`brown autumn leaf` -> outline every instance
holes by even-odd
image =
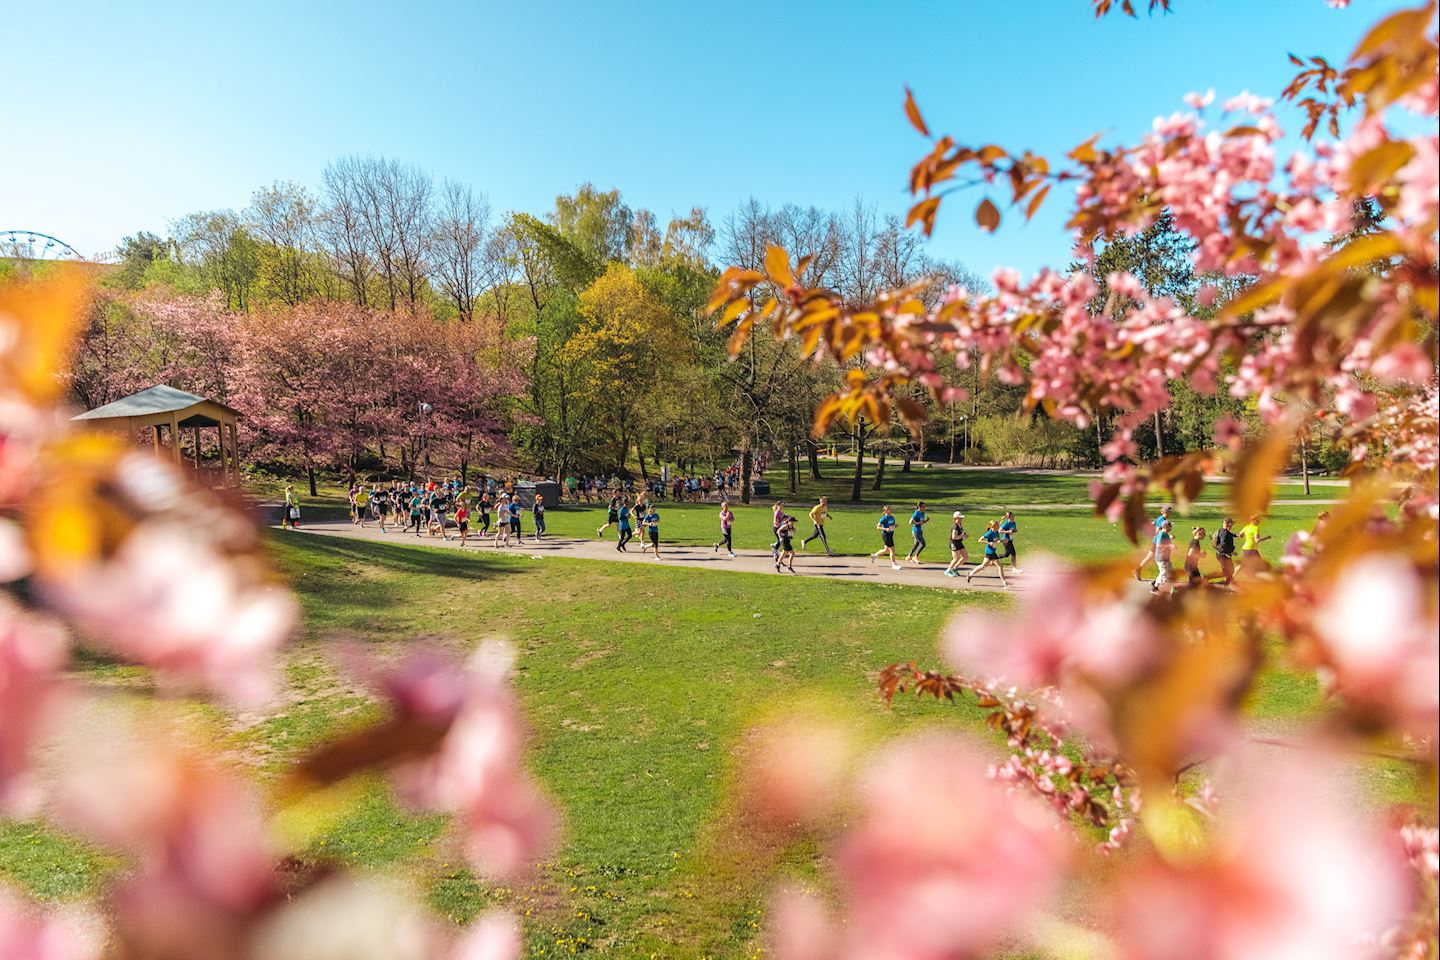
[[[788,254],[783,247],[771,245],[767,248],[765,260],[766,269],[771,281],[782,287],[788,288],[794,284],[794,278],[790,265]]]
[[[1138,490],[1130,496],[1126,503],[1123,515],[1123,527],[1126,537],[1134,544],[1138,544],[1140,540],[1140,533],[1145,527],[1148,521],[1146,514],[1146,499],[1144,490]]]
[[[929,236],[932,232],[940,203],[940,197],[928,197],[913,206],[908,213],[905,223],[907,229],[919,222],[925,235]]]
[[[1103,134],[1097,133],[1071,150],[1067,155],[1070,159],[1082,164],[1092,163],[1100,158],[1095,146]]]
[[[907,84],[905,91],[904,109],[908,119],[921,135],[929,137],[930,133],[914,100],[912,91]]]
[[[1039,189],[1031,198],[1028,203],[1026,209],[1025,216],[1027,220],[1031,220],[1038,210],[1051,189],[1051,185],[1047,184]]]
[[[994,203],[987,197],[982,199],[975,212],[975,218],[978,225],[988,232],[994,232],[1000,224],[1000,212]]]
[[[292,796],[333,785],[361,772],[380,770],[400,762],[420,759],[434,752],[448,731],[448,724],[414,717],[397,717],[364,728],[324,744],[305,757],[289,771],[281,792]]]

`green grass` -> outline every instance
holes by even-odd
[[[398,869],[418,880],[435,910],[461,923],[495,902],[524,914],[529,956],[748,957],[755,954],[768,872],[750,873],[724,861],[727,841],[744,831],[726,812],[736,752],[754,722],[799,699],[843,712],[874,732],[935,723],[981,728],[975,708],[906,700],[887,715],[874,692],[875,671],[903,658],[936,665],[939,628],[960,605],[1004,606],[1004,596],[748,574],[428,549],[409,542],[379,543],[290,535],[272,538],[275,563],[303,603],[305,632],[286,654],[287,697],[275,712],[244,724],[197,710],[199,720],[221,748],[271,773],[315,743],[375,715],[375,706],[323,656],[323,641],[343,636],[389,658],[424,637],[465,652],[486,636],[507,636],[519,651],[516,687],[534,733],[530,765],[565,812],[564,844],[529,883],[506,888],[482,884],[456,861],[444,837],[444,818],[408,816],[375,784],[364,786],[343,819],[323,826],[310,842],[309,855],[371,869]],[[37,896],[67,898],[89,894],[116,862],[31,824],[0,825],[0,870]],[[1101,559],[1134,551],[1116,529],[1081,510],[1021,513],[1021,551],[1045,549],[1078,559]],[[1248,708],[1257,721],[1282,729],[1326,709],[1312,675],[1282,670],[1261,677]],[[831,543],[852,553],[873,549],[875,509],[837,507]],[[714,505],[664,506],[665,538],[713,541]],[[1409,771],[1379,762],[1363,768],[1367,795],[1383,801],[1415,795]],[[92,659],[79,665],[82,676],[106,684],[143,688],[145,672]],[[1310,523],[1311,508],[1278,507],[1272,515],[1267,555],[1275,557],[1289,531]],[[737,527],[740,546],[762,549],[769,541],[768,507],[743,509]],[[549,513],[552,532],[593,535],[599,509],[563,508]],[[813,872],[814,850],[791,851],[786,867]],[[943,534],[932,538],[932,560],[941,554]]]

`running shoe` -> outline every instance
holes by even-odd
[[[897,570],[897,571],[902,569],[901,565],[897,563],[893,563],[891,566],[891,570]]]

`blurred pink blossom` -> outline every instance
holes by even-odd
[[[91,931],[86,931],[73,915],[63,911],[43,910],[37,905],[25,904],[0,886],[0,957],[4,960],[96,960],[100,955],[101,940]]]
[[[55,625],[20,611],[7,600],[0,598],[0,811],[24,814],[31,812],[38,801],[38,786],[28,768],[33,743],[56,704],[60,693],[59,674],[67,659],[68,647],[64,636]]]

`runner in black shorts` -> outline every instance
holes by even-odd
[[[796,572],[793,566],[794,550],[793,540],[796,522],[795,518],[787,515],[783,519],[777,530],[779,548],[775,563],[777,573],[784,567],[792,573]]]
[[[597,529],[597,537],[601,537],[608,528],[613,525],[618,525],[620,517],[619,516],[620,498],[617,496],[612,496],[609,501],[606,523]]]
[[[956,510],[952,515],[952,526],[950,534],[950,547],[952,555],[951,561],[943,573],[947,576],[954,577],[959,575],[958,570],[961,564],[970,562],[965,542],[966,534],[963,523],[964,519],[964,514]]]

